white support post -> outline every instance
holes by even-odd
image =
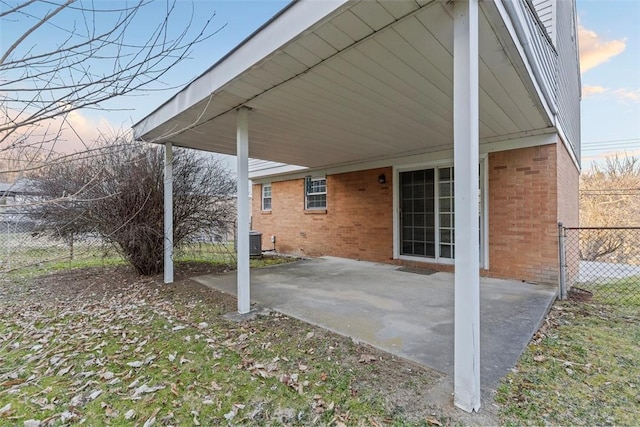
[[[173,156],[172,143],[168,142],[165,145],[164,174],[164,282],[168,284],[174,282],[173,249]]]
[[[237,113],[237,224],[237,290],[238,312],[244,314],[250,312],[250,286],[249,221],[248,162],[248,108],[242,106]]]
[[[454,351],[454,402],[457,407],[468,412],[477,411],[480,407],[480,357],[479,242],[478,181],[479,165],[479,93],[478,13],[478,0],[455,0],[454,5],[454,95],[453,103],[454,119],[455,221],[455,280]]]

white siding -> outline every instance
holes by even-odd
[[[250,179],[259,177],[263,176],[267,176],[275,174],[291,172],[298,171],[305,169],[304,167],[275,162],[256,159],[249,159],[249,175]]]
[[[544,25],[554,45],[556,45],[556,0],[531,0],[534,7],[540,20]]]
[[[558,126],[570,145],[576,157],[580,163],[580,110],[581,88],[579,66],[576,23],[575,1],[559,1],[557,5],[558,30],[557,35],[558,63]]]

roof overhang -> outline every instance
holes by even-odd
[[[171,142],[175,145],[228,154],[236,154],[236,110],[243,106],[251,108],[249,123],[249,157],[308,167],[319,167],[451,148],[453,143],[453,30],[452,4],[438,1],[300,1],[293,3],[233,51],[156,110],[133,127],[136,139],[158,143]],[[516,42],[504,36],[504,23],[493,2],[482,2],[479,30],[480,62],[480,139],[485,143],[538,134],[552,128],[553,122],[538,94],[532,88],[531,79],[511,53]]]

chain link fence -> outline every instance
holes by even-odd
[[[561,277],[561,292],[563,298],[570,297],[575,299],[590,300],[601,303],[640,307],[640,227],[589,227],[575,228],[563,227],[560,223],[559,230]]]
[[[41,270],[75,268],[126,263],[123,258],[114,247],[95,234],[87,233],[69,238],[54,238],[39,231],[37,219],[25,212],[0,212],[0,273],[7,273],[23,271],[30,269]],[[174,255],[175,261],[196,262],[235,265],[236,259],[232,231],[203,232],[176,248]],[[233,230],[233,222],[231,222],[228,229]]]
[[[90,234],[78,235],[71,239],[55,239],[38,231],[38,222],[25,212],[0,212],[0,272],[5,273],[16,271],[28,268],[39,268],[49,264],[61,268],[74,264],[91,261],[107,261],[118,257],[117,253],[98,236]]]

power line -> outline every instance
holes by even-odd
[[[586,141],[582,142],[582,145],[597,144],[607,143],[616,142],[640,142],[640,138],[630,138],[626,139],[618,139],[608,140],[590,141]]]

